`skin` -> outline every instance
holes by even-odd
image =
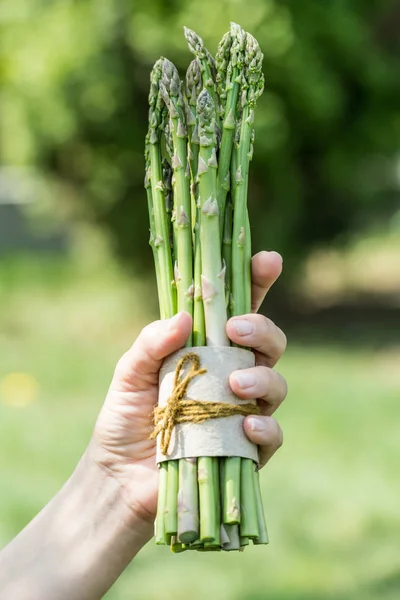
[[[152,428],[151,413],[158,396],[158,373],[164,358],[184,345],[191,331],[191,317],[186,313],[180,313],[171,319],[152,323],[143,329],[133,345],[118,362],[106,399],[97,421],[89,446],[73,474],[59,493],[42,511],[0,554],[0,600],[15,598],[19,600],[94,600],[102,597],[141,548],[151,538],[157,503],[158,472],[155,462],[155,442],[148,438]],[[258,397],[263,415],[247,417],[243,424],[249,438],[260,446],[260,462],[263,466],[282,444],[282,431],[272,415],[287,395],[286,382],[273,368],[286,347],[285,334],[271,321],[257,312],[267,292],[282,272],[282,259],[276,252],[261,252],[252,258],[252,314],[232,318],[227,324],[227,333],[232,342],[255,349],[256,367],[231,374],[230,384],[234,392],[243,399]]]

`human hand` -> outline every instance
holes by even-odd
[[[92,439],[87,452],[88,458],[105,471],[119,486],[121,499],[127,510],[122,518],[146,526],[148,538],[151,537],[157,502],[158,474],[155,459],[155,441],[148,439],[153,427],[151,415],[158,398],[158,375],[163,359],[185,345],[193,324],[188,313],[180,313],[171,319],[155,322],[144,328],[133,345],[118,362],[104,405],[97,421]],[[285,398],[287,390],[285,380],[272,369],[284,351],[286,344],[285,334],[267,318],[256,313],[269,289],[280,275],[282,268],[282,259],[276,252],[261,252],[252,258],[252,314],[230,319],[227,324],[227,334],[234,343],[253,348],[256,358],[256,367],[231,374],[230,384],[234,392],[243,399],[259,397],[263,415],[246,417],[244,424],[245,432],[253,442],[260,445],[260,463],[265,464],[282,443],[282,433],[278,424],[271,415]]]

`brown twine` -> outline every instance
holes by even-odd
[[[198,424],[212,418],[222,418],[238,414],[245,416],[252,414],[261,414],[260,406],[249,403],[236,405],[219,402],[212,402],[184,399],[190,382],[199,375],[206,373],[206,369],[200,367],[200,358],[196,353],[190,352],[183,356],[179,361],[176,367],[173,390],[165,407],[155,407],[153,414],[155,427],[149,439],[154,439],[160,433],[160,447],[163,454],[167,455],[173,429],[177,423],[194,423]],[[191,364],[190,368],[185,376],[181,378],[181,373],[186,364]]]

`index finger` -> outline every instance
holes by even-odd
[[[258,311],[264,299],[266,294],[281,274],[282,268],[282,258],[280,254],[274,251],[261,251],[252,257],[251,265],[252,293],[251,309],[253,313]]]

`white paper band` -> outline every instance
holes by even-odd
[[[190,383],[185,398],[205,402],[219,402],[238,405],[246,403],[252,403],[256,404],[256,400],[242,400],[233,393],[229,385],[229,376],[234,371],[255,366],[255,358],[252,352],[237,347],[196,347],[182,349],[168,357],[164,362],[160,371],[159,382],[159,406],[165,406],[172,392],[176,367],[179,360],[189,352],[194,352],[200,357],[201,365],[207,372],[194,378]],[[233,415],[228,417],[211,419],[199,424],[191,423],[178,424],[174,427],[167,456],[162,453],[160,447],[160,435],[157,440],[157,463],[172,459],[206,456],[237,456],[251,459],[258,462],[258,447],[249,440],[244,432],[243,425],[244,415]]]

